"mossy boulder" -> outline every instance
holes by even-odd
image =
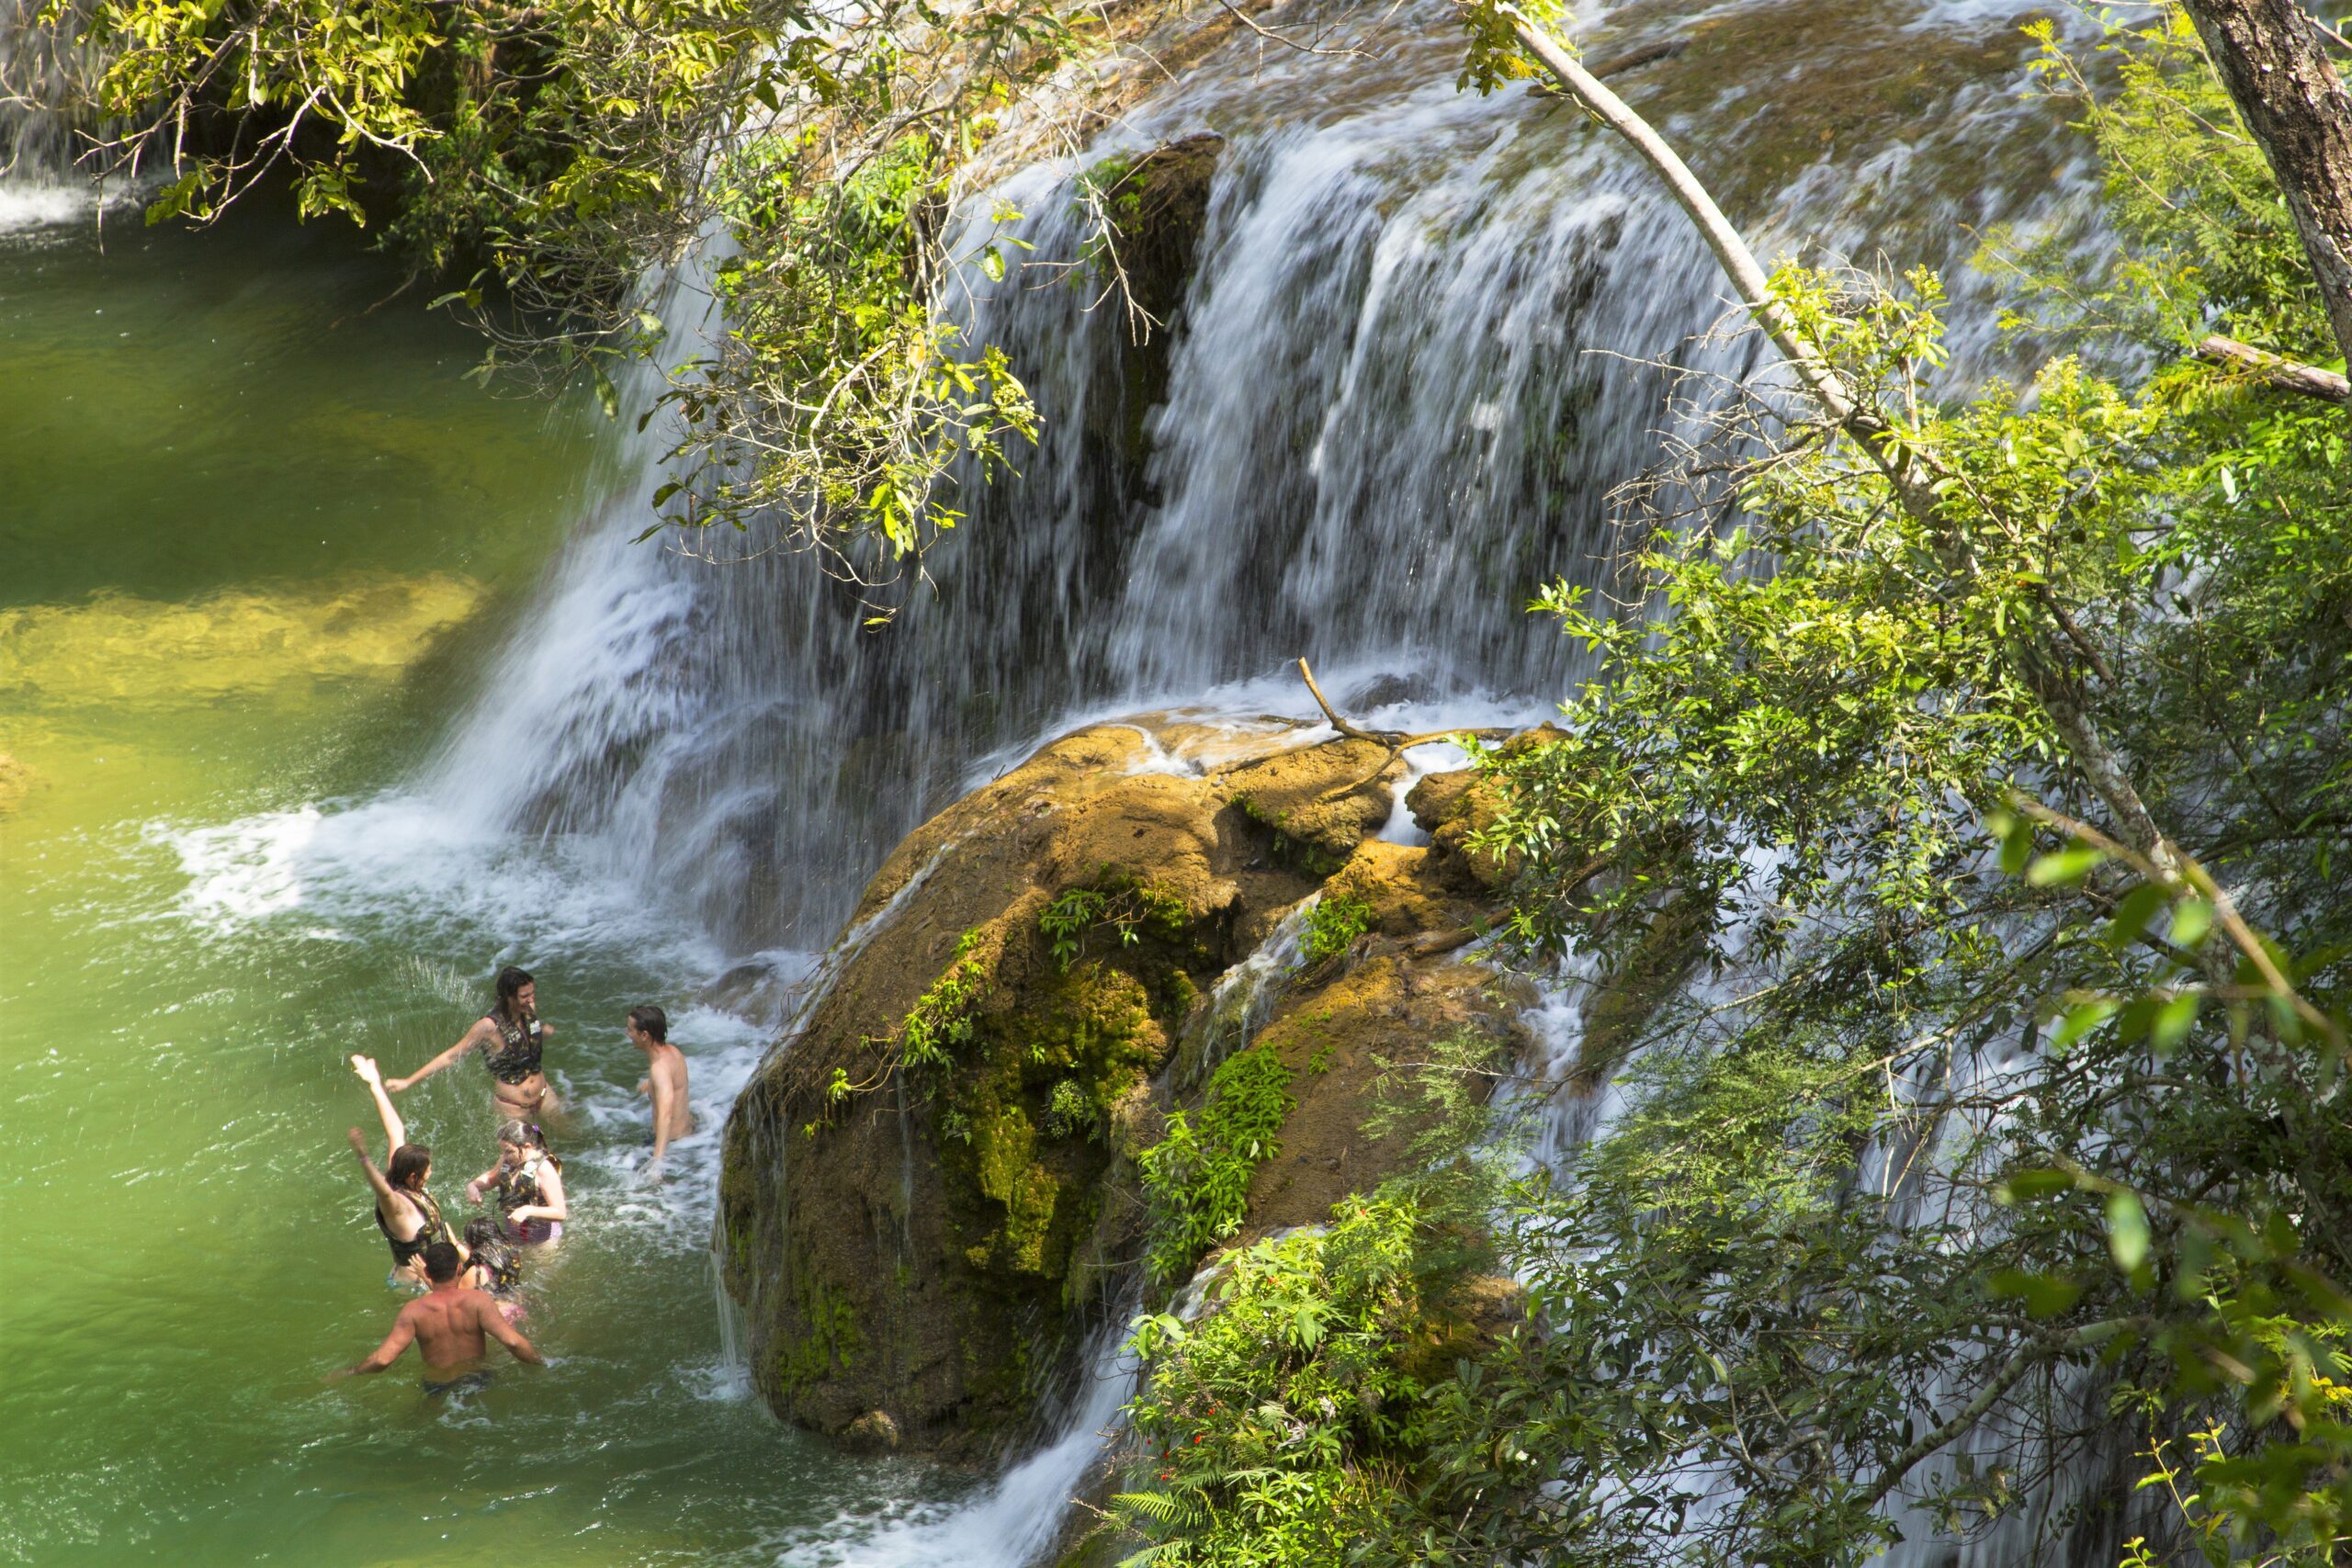
[[[1377,827],[1401,765],[1377,747],[1348,741],[1297,745],[1298,727],[1269,723],[1241,734],[1144,722],[1092,728],[1065,737],[909,835],[871,882],[793,1029],[742,1095],[728,1127],[720,1196],[721,1253],[728,1287],[747,1310],[755,1386],[786,1417],[835,1435],[873,1411],[888,1415],[910,1448],[974,1450],[1017,1433],[1136,1249],[1133,1153],[1156,1135],[1163,1093],[1156,1081],[1204,992]],[[1314,831],[1315,854],[1276,852],[1281,833],[1244,804],[1269,794]]]

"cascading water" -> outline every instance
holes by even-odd
[[[889,845],[981,768],[1080,715],[1179,702],[1240,712],[1306,705],[1282,667],[1306,653],[1344,707],[1416,716],[1411,728],[1536,716],[1575,673],[1573,649],[1518,607],[1550,578],[1600,582],[1611,551],[1605,496],[1654,461],[1676,372],[1737,380],[1757,364],[1753,340],[1705,334],[1726,316],[1724,284],[1678,212],[1567,107],[1515,91],[1481,98],[1453,89],[1460,48],[1442,6],[1399,12],[1376,59],[1302,57],[1240,38],[1138,101],[1089,155],[1142,149],[1207,129],[1226,140],[1144,452],[1104,450],[1125,321],[1050,271],[969,278],[973,337],[1004,346],[1038,400],[1047,429],[1019,479],[965,497],[970,519],[928,562],[938,582],[883,634],[865,630],[854,598],[789,556],[712,565],[634,537],[659,451],[651,439],[616,453],[618,497],[594,520],[524,612],[482,692],[415,788],[349,811],[287,815],[256,854],[252,832],[176,838],[205,895],[291,908],[323,856],[366,887],[350,910],[401,897],[485,898],[477,925],[513,943],[561,946],[562,931],[644,932],[673,914],[697,931],[679,966],[704,975],[763,950],[821,946]],[[2050,116],[2018,104],[2011,5],[1740,0],[1677,16],[1661,5],[1622,6],[1583,31],[1594,55],[1676,34],[1690,51],[1623,85],[1686,145],[1768,248],[1807,242],[1950,264],[1971,243],[1961,225],[2064,215]],[[1078,1478],[1128,1383],[1108,1350],[1052,1444],[967,1509],[874,1543],[915,1562],[985,1539],[1013,1562],[1050,1538],[1035,1525]],[[1881,118],[1828,116],[1869,146],[1825,145],[1783,98],[1838,95],[1879,59],[1922,49],[1950,67]],[[1071,166],[1056,162],[1011,173],[1001,188],[1039,258],[1077,253]],[[429,837],[453,860],[550,851],[573,869],[559,882],[421,882],[414,848]],[[14,154],[60,170],[51,120],[5,121]],[[707,327],[705,300],[681,287],[662,312],[682,342]],[[1983,313],[1960,336],[1962,374],[1991,362]],[[707,1213],[714,1173],[699,1170],[682,1196]],[[1555,1154],[1589,1130],[1562,1123]]]
[[[1679,215],[1565,107],[1515,91],[1480,98],[1453,89],[1457,52],[1443,16],[1408,12],[1380,61],[1216,53],[1133,109],[1091,155],[1160,143],[1207,127],[1227,139],[1139,482],[1105,476],[1122,458],[1097,438],[1125,320],[1056,267],[967,279],[975,338],[1007,349],[1047,422],[1021,477],[961,496],[971,517],[928,561],[938,583],[878,636],[809,560],[765,556],[718,568],[627,540],[641,515],[626,506],[577,548],[443,766],[439,787],[514,829],[605,840],[738,948],[821,942],[889,844],[944,800],[975,760],[1049,729],[1072,711],[1190,700],[1311,655],[1342,701],[1516,693],[1537,707],[1571,675],[1573,649],[1518,608],[1552,578],[1599,581],[1611,551],[1604,497],[1655,457],[1669,367],[1737,378],[1754,364],[1752,338],[1699,338],[1725,313],[1724,286]],[[1960,226],[2053,210],[2050,117],[2016,102],[2008,5],[1932,6],[1907,18],[1826,4],[1745,5],[1686,19],[1610,19],[1590,42],[1753,26],[1742,52],[1774,43],[1773,20],[1831,12],[1848,23],[1814,60],[1764,54],[1737,83],[1670,81],[1669,96],[1735,121],[1790,171],[1771,188],[1694,119],[1668,121],[1750,201],[1766,243],[1877,244],[1948,264],[1969,243]],[[1880,50],[1961,37],[1973,53],[1856,171],[1755,110],[1774,71],[1836,73]],[[1023,169],[994,193],[1019,209],[1032,256],[1067,259],[1080,245],[1067,164]],[[1962,333],[1961,358],[1984,364],[1983,331]],[[2014,165],[2014,189],[1983,178]]]

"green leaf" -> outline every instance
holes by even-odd
[[[2055,1169],[2034,1169],[2016,1172],[2007,1177],[1996,1190],[1997,1199],[2006,1203],[2031,1201],[2073,1190],[2076,1180],[2071,1173]]]
[[[2129,945],[2139,938],[2156,911],[2168,901],[2169,896],[2165,889],[2156,884],[2143,884],[2131,891],[2120,903],[2106,932],[2106,940],[2110,946],[2120,949]]]
[[[2049,1049],[2062,1051],[2098,1027],[2119,1010],[2121,1004],[2111,998],[2099,998],[2083,1002],[2066,1010],[2059,1026],[2049,1037]]]
[[[2157,1010],[2149,1030],[2151,1046],[2161,1055],[2169,1055],[2187,1035],[2201,1006],[2202,997],[2193,992],[2167,999]]]
[[[2108,858],[2106,852],[2097,849],[2079,846],[2040,858],[2031,864],[2025,874],[2029,885],[2041,887],[2073,885],[2081,881],[2087,873]]]
[[[2120,1190],[2110,1195],[2107,1207],[2107,1224],[2109,1250],[2119,1267],[2128,1273],[2139,1269],[2147,1258],[2151,1228],[2138,1196],[2127,1190]]]
[[[2202,945],[2211,927],[2213,917],[2212,906],[2201,899],[2187,898],[2177,904],[2168,938],[2175,946],[2196,952]]]
[[[2062,1274],[2004,1269],[1990,1275],[1987,1283],[1995,1297],[2020,1301],[2030,1316],[2039,1319],[2052,1317],[2067,1310],[2081,1296],[2083,1286]]]

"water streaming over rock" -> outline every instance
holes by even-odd
[[[1232,45],[1135,107],[1088,155],[1139,151],[1207,130],[1225,139],[1156,405],[1139,412],[1125,319],[1065,270],[1038,265],[995,286],[967,275],[973,338],[1003,345],[1038,400],[1046,432],[1018,479],[963,497],[971,519],[928,563],[937,581],[885,635],[862,630],[854,600],[793,558],[761,557],[718,568],[627,542],[634,495],[573,552],[442,763],[437,785],[528,831],[584,837],[683,894],[702,923],[739,949],[821,942],[888,847],[984,769],[1079,716],[1181,702],[1238,709],[1305,705],[1279,671],[1296,654],[1313,656],[1343,706],[1402,703],[1427,723],[1472,705],[1536,716],[1575,673],[1572,648],[1517,608],[1546,581],[1602,581],[1611,552],[1607,493],[1657,460],[1677,372],[1736,381],[1756,369],[1756,341],[1727,332],[1724,284],[1684,221],[1622,155],[1555,102],[1455,91],[1456,49],[1434,13],[1401,27],[1382,61],[1311,59]],[[1693,17],[1623,6],[1588,36],[1592,52],[1680,34],[1688,51],[1629,90],[1683,141],[1764,247],[1956,264],[1971,244],[1961,225],[2063,220],[2075,186],[2049,115],[2018,102],[2015,7],[2001,3],[1874,6],[1795,1],[1720,6]],[[986,1541],[1008,1563],[1039,1549],[1128,1382],[1104,1366],[1046,1448],[956,1515],[918,1519],[847,1551],[852,1560],[925,1561],[947,1542]],[[1051,162],[1013,173],[994,195],[1023,210],[1022,238],[1047,263],[1078,254],[1072,165]],[[1857,112],[1840,85],[1916,52],[1939,75]],[[1991,365],[1990,322],[1959,273],[1959,376]],[[1570,1004],[1550,997],[1531,1020],[1539,1033],[1572,1038]],[[1589,1101],[1548,1134],[1554,1158],[1590,1133]],[[2030,1543],[1987,1541],[1995,1562]]]
[[[1374,59],[1301,57],[1240,36],[1136,101],[1090,157],[1211,130],[1226,139],[1155,406],[1136,410],[1125,321],[1053,269],[967,278],[974,338],[1003,345],[1038,400],[1046,432],[1018,479],[966,496],[970,519],[928,562],[937,582],[886,633],[865,630],[855,599],[799,558],[754,555],[718,567],[635,537],[655,478],[659,430],[624,452],[610,506],[582,526],[409,804],[484,837],[543,839],[634,887],[664,889],[722,950],[822,947],[884,852],[982,769],[1078,716],[1171,703],[1304,709],[1283,667],[1308,654],[1343,706],[1408,710],[1431,722],[1540,713],[1576,672],[1572,648],[1518,607],[1550,579],[1602,581],[1611,550],[1606,494],[1657,459],[1675,371],[1738,379],[1756,366],[1754,341],[1724,333],[1724,285],[1679,213],[1567,107],[1515,90],[1482,98],[1454,90],[1460,51],[1441,7],[1408,7]],[[1713,7],[1622,5],[1582,29],[1593,55],[1675,37],[1686,49],[1620,85],[1679,139],[1767,250],[1800,244],[1951,265],[1971,245],[1962,224],[2063,219],[2077,182],[2048,112],[2018,103],[2018,7],[2002,0],[1734,0]],[[889,1537],[884,1556],[988,1539],[1012,1562],[1051,1538],[1036,1521],[1059,1503],[1126,1385],[1108,1352],[1051,1444],[960,1515]],[[1037,258],[1065,260],[1080,247],[1068,164],[1013,172],[1001,186]],[[38,107],[0,118],[17,173],[6,199],[62,200],[62,128]],[[1991,364],[1989,322],[1958,274],[1960,375]],[[670,290],[663,313],[682,341],[711,326],[691,282]],[[1563,1124],[1554,1152],[1590,1131]]]
[[[968,275],[974,337],[1003,345],[1035,395],[1047,428],[1018,480],[967,491],[969,518],[928,561],[936,581],[886,633],[864,629],[855,600],[797,557],[760,556],[718,568],[632,543],[647,478],[572,552],[444,759],[437,786],[475,818],[607,843],[617,865],[676,890],[713,931],[742,947],[821,944],[888,846],[957,789],[977,760],[1049,730],[1075,711],[1193,700],[1313,656],[1339,701],[1513,694],[1536,714],[1573,674],[1572,648],[1519,607],[1550,579],[1598,581],[1611,550],[1604,497],[1657,454],[1669,367],[1737,378],[1754,364],[1754,339],[1701,336],[1725,313],[1722,279],[1678,212],[1566,107],[1515,90],[1483,98],[1453,90],[1456,51],[1442,15],[1410,12],[1383,60],[1313,59],[1228,46],[1136,107],[1089,157],[1210,130],[1225,136],[1196,267],[1166,360],[1166,397],[1142,422],[1148,451],[1117,451],[1125,321],[1061,268],[1035,265],[996,286]],[[1683,30],[1750,60],[1737,80],[1673,60],[1651,95],[1708,169],[1741,192],[1768,246],[1805,241],[1952,262],[1970,243],[1954,225],[2052,208],[2052,120],[2015,98],[2018,44],[2005,5],[1866,8],[1822,0],[1602,25],[1591,46]],[[1758,96],[1908,49],[1942,66],[1855,157],[1755,111]],[[1022,169],[1001,186],[1037,259],[1068,259],[1080,246],[1067,164]],[[1743,128],[1744,147],[1717,148],[1700,108]],[[690,292],[668,312],[681,336],[700,329]],[[1839,28],[1820,44],[1799,24],[1820,12]]]

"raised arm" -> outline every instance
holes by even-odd
[[[406,1142],[404,1122],[392,1104],[387,1092],[377,1064],[373,1058],[355,1054],[349,1058],[354,1071],[367,1085],[374,1100],[387,1137],[388,1157]]]
[[[478,1322],[482,1330],[500,1343],[518,1360],[534,1365],[545,1365],[544,1359],[527,1339],[516,1330],[491,1298],[482,1293],[476,1303]]]
[[[453,1065],[475,1045],[488,1025],[486,1020],[478,1020],[458,1041],[414,1072],[405,1077],[385,1080],[384,1088],[392,1092],[401,1092]]]
[[[415,1333],[405,1309],[397,1320],[391,1331],[373,1353],[358,1363],[328,1373],[323,1381],[330,1382],[355,1375],[372,1375],[382,1372],[393,1364],[413,1340]]]
[[[348,1130],[348,1139],[355,1154],[361,1163],[366,1179],[376,1197],[379,1212],[389,1218],[398,1213],[398,1206],[394,1201],[394,1191],[387,1179],[369,1156],[364,1135],[356,1127]]]

